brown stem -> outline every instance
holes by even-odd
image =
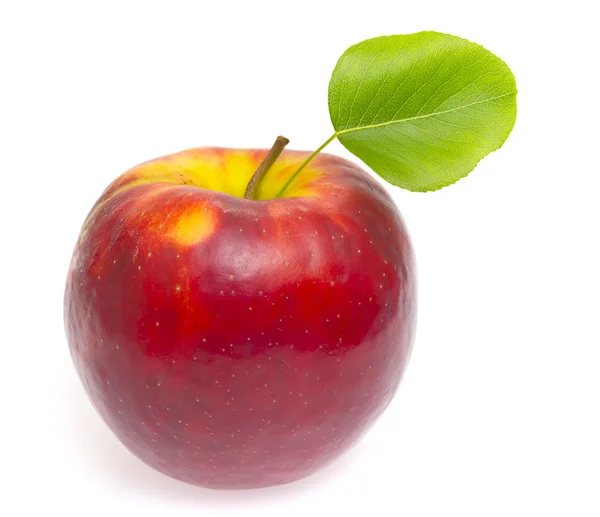
[[[247,199],[256,199],[256,196],[260,182],[266,173],[271,167],[277,159],[289,141],[288,139],[282,136],[278,136],[270,151],[255,171],[247,186],[244,197]]]

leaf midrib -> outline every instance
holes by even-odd
[[[400,119],[374,124],[352,127],[336,131],[335,135],[338,136],[349,133],[364,130],[380,128],[382,127],[420,119],[428,118],[457,111],[476,105],[500,99],[512,95],[516,95],[516,91],[508,93],[459,106],[451,109],[440,111],[436,111],[416,116]]]

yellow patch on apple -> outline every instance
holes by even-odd
[[[183,246],[190,246],[195,245],[203,241],[211,235],[212,235],[216,227],[217,218],[214,211],[204,206],[200,207],[195,207],[191,210],[181,215],[174,225],[169,235],[172,240]]]

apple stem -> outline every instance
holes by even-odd
[[[277,159],[285,147],[289,143],[289,139],[282,136],[278,136],[275,142],[267,155],[255,171],[247,186],[245,193],[245,199],[255,200],[259,185],[262,179]]]

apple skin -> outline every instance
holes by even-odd
[[[416,285],[413,253],[407,232],[396,206],[383,188],[359,167],[341,158],[325,154],[318,155],[294,181],[282,199],[271,199],[309,153],[286,150],[260,184],[259,201],[242,199],[245,186],[268,150],[197,148],[159,158],[130,169],[107,188],[86,219],[74,251],[65,292],[65,326],[71,354],[87,394],[110,429],[128,449],[147,464],[172,477],[204,487],[226,489],[255,488],[291,482],[311,474],[343,453],[364,434],[388,405],[397,390],[411,352],[415,325]]]

